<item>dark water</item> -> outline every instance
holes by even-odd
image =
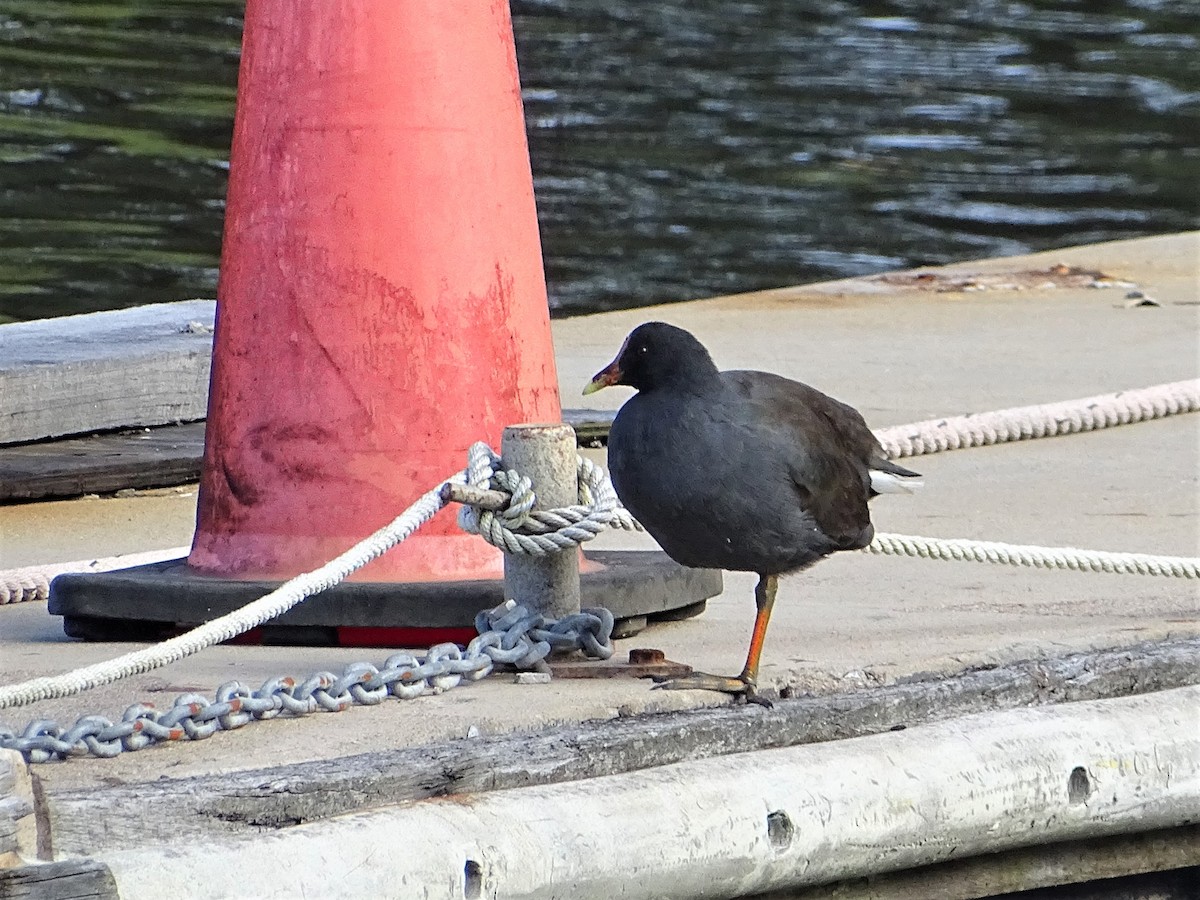
[[[842,3],[795,0],[515,0],[514,14],[552,304],[557,312],[574,312],[739,291],[858,273],[1196,227],[1200,170],[1200,4],[1193,0]],[[214,294],[243,4],[230,0],[0,0],[0,322]]]

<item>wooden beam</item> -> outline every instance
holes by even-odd
[[[0,750],[0,870],[13,867],[36,857],[37,839],[33,786],[27,764],[19,753],[9,750]]]
[[[180,485],[197,481],[203,453],[205,422],[197,422],[135,431],[0,447],[0,502],[23,501],[113,492],[124,489],[142,489]]]
[[[24,501],[113,492],[124,489],[141,489],[176,486],[197,481],[200,475],[204,444],[205,422],[190,423],[5,446],[0,446],[0,502]],[[564,421],[575,428],[580,446],[594,446],[605,442],[614,412],[588,410],[563,410]]]
[[[1028,662],[838,695],[780,700],[772,710],[742,706],[641,716],[572,725],[540,733],[487,736],[299,764],[286,768],[223,773],[219,775],[49,793],[45,800],[54,853],[87,855],[136,845],[151,834],[170,833],[187,840],[219,839],[325,819],[344,813],[400,802],[594,778],[709,757],[881,733],[986,711],[1115,697],[1200,682],[1200,637]],[[214,739],[237,741],[236,733]]]
[[[121,900],[117,885],[109,868],[104,863],[83,859],[30,865],[14,869],[0,870],[0,900]],[[154,878],[148,872],[146,878]]]
[[[617,410],[569,409],[563,409],[563,423],[570,425],[575,429],[579,445],[583,447],[598,447],[607,443],[608,434]]]
[[[205,418],[215,301],[195,300],[37,321],[0,325],[0,397],[4,397],[4,414],[0,419],[0,445],[115,428],[158,425]]]
[[[1080,900],[1086,897],[1151,897],[1167,900],[1195,897],[1194,888],[1200,864],[1200,826],[1192,825],[1179,828],[1021,848],[1003,853],[991,854],[802,890],[777,897],[763,896],[755,900],[972,900],[1060,886],[1121,879],[1131,883],[1067,895]]]
[[[1164,900],[1191,900],[1200,870],[1200,826],[1186,827],[1081,841],[1068,841],[963,859],[812,888],[757,895],[757,900],[968,900],[1065,885],[1089,886],[1102,879],[1106,890],[1121,889],[1121,896],[1154,897]],[[115,880],[106,864],[92,860],[78,859],[0,871],[0,900],[120,900]],[[1090,891],[1069,894],[1072,898],[1110,896]]]
[[[313,824],[204,841],[172,830],[96,857],[111,869],[124,900],[160,898],[162,882],[178,887],[178,896],[348,896],[420,894],[430,900],[480,896],[605,900],[617,896],[737,898],[843,881],[1067,840],[1084,841],[1193,826],[1200,803],[1200,736],[1194,721],[1200,686],[1143,695],[991,712],[859,738],[698,759],[595,779],[394,804]]]
[[[190,300],[73,316],[0,325],[0,397],[4,397],[4,415],[0,417],[0,445],[133,427],[154,426],[205,419],[206,414],[215,309],[214,300]],[[565,410],[564,421],[575,428],[583,446],[599,445],[606,437],[614,412],[599,410]]]

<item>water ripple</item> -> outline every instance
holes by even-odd
[[[889,0],[869,4],[808,0],[513,0],[519,59],[551,303],[558,314],[661,301],[1195,227],[1200,176],[1200,7],[1192,0],[1112,0],[1095,6],[1062,0],[969,0],[961,5]],[[173,0],[167,5],[118,0],[0,0],[0,192],[6,208],[0,227],[0,321],[208,295],[215,290],[243,0]]]

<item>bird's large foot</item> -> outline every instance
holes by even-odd
[[[700,672],[695,672],[689,675],[671,678],[655,677],[654,689],[675,690],[708,690],[730,694],[741,698],[747,703],[751,703],[771,708],[772,704],[770,700],[758,694],[755,682],[745,677],[718,676]]]

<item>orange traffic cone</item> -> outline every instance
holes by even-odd
[[[440,480],[465,466],[468,445],[481,439],[498,448],[504,425],[561,420],[535,207],[507,0],[248,0],[246,11],[197,529],[189,558],[108,573],[59,576],[51,587],[50,606],[71,636],[89,639],[144,639],[236,609],[298,573],[318,567],[391,520]],[[504,599],[501,552],[458,529],[450,509],[344,583],[314,596],[247,638],[267,641],[400,646],[471,638],[474,614]],[[695,614],[721,586],[719,573],[683,569],[660,553],[596,553],[580,587],[587,605],[607,605],[629,632],[652,618]]]
[[[508,3],[475,1],[253,0],[247,6],[222,260],[207,437],[196,535],[188,565],[201,572],[236,577],[286,577],[323,563],[390,519],[440,479],[464,467],[468,445],[482,439],[497,447],[504,424],[561,419],[534,199]],[[414,581],[494,577],[502,572],[500,552],[455,527],[453,511],[445,511],[414,537],[355,575],[358,579]]]

